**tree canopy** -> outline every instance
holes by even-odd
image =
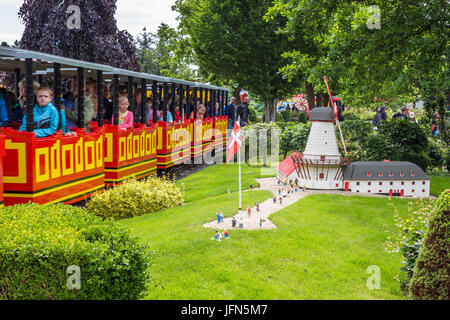
[[[445,0],[411,1],[391,0],[349,1],[313,0],[276,0],[268,12],[268,20],[280,14],[287,19],[280,31],[303,43],[303,47],[289,49],[283,55],[288,59],[281,71],[290,78],[307,76],[312,83],[319,86],[324,74],[328,75],[332,85],[342,96],[352,99],[356,103],[368,103],[378,96],[387,99],[410,99],[420,94],[425,95],[449,88],[449,3]],[[378,6],[380,14],[380,28],[370,27],[374,12],[367,9],[374,5]]]
[[[272,0],[177,0],[174,9],[179,13],[180,29],[187,36],[195,54],[195,60],[201,69],[206,70],[226,82],[231,81],[240,87],[245,88],[272,107],[274,111],[273,101],[277,98],[286,94],[292,94],[299,85],[296,79],[290,81],[279,72],[284,63],[281,54],[295,44],[286,35],[275,33],[282,26],[285,19],[281,16],[268,22],[263,19],[269,7],[274,4]],[[271,116],[275,115],[272,111]]]
[[[132,36],[126,31],[119,31],[115,20],[116,4],[117,0],[53,0],[45,1],[25,0],[20,9],[19,17],[26,26],[20,44],[21,48],[38,51],[61,56],[110,65],[117,67],[140,71]],[[73,4],[80,9],[79,16],[80,28],[68,28],[68,21],[77,13],[70,8]]]

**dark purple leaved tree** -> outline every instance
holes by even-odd
[[[20,48],[93,62],[136,71],[140,71],[140,69],[132,36],[126,31],[119,31],[115,20],[116,4],[117,0],[49,0],[43,1],[25,0],[19,11],[19,17],[26,26],[20,42]],[[78,6],[79,14],[71,6]]]

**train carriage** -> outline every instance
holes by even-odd
[[[192,157],[203,162],[202,155],[211,151],[227,139],[218,131],[227,123],[223,108],[226,89],[222,88],[142,73],[20,49],[0,48],[0,71],[14,73],[16,96],[19,92],[18,83],[24,73],[26,86],[27,101],[33,101],[26,105],[27,132],[19,132],[11,128],[2,128],[0,136],[0,160],[4,154],[4,159],[0,163],[0,204],[11,205],[32,201],[37,203],[60,202],[70,204],[86,199],[96,192],[121,183],[131,177],[142,178],[184,163],[189,163]],[[37,138],[33,132],[33,110],[34,106],[33,79],[38,79],[41,84],[45,79],[53,82],[54,97],[53,102],[61,118],[65,113],[61,110],[62,80],[76,77],[78,81],[78,110],[78,128],[83,128],[84,114],[84,80],[89,78],[97,81],[98,112],[96,122],[91,122],[90,130],[71,128],[72,135],[65,135],[61,129],[54,134],[44,138]],[[132,128],[119,130],[119,88],[122,84],[128,87],[128,100],[133,101],[133,93],[138,87],[141,91],[141,101],[146,101],[147,97],[152,97],[153,106],[161,105],[162,119],[158,118],[156,110],[146,124],[135,122]],[[104,121],[102,84],[112,83],[113,122]],[[198,101],[204,103],[208,109],[204,119],[188,119]],[[178,106],[183,116],[183,121],[167,123],[167,112],[174,114],[176,94],[179,98]],[[201,92],[201,99],[196,94],[193,105],[181,97],[189,98],[191,92]],[[144,118],[145,104],[141,102],[139,110],[131,110]],[[220,102],[219,116],[214,113],[215,102]]]

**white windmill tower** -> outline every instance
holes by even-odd
[[[326,190],[343,189],[343,167],[345,163],[341,157],[339,150],[334,126],[335,114],[331,108],[314,108],[310,113],[310,119],[312,124],[306,147],[302,156],[293,156],[299,178],[300,186],[304,186],[309,189],[321,189]]]

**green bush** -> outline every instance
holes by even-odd
[[[301,111],[300,113],[299,111],[299,117],[298,122],[306,124],[307,123],[309,119],[307,113],[305,111]]]
[[[248,118],[249,116],[249,121],[253,123],[258,122],[257,112],[256,111],[253,107],[249,106],[249,113]]]
[[[416,260],[419,254],[423,239],[428,228],[430,218],[434,207],[435,201],[427,199],[421,199],[416,202],[408,202],[408,212],[407,216],[403,218],[394,206],[394,221],[395,231],[388,236],[385,245],[386,250],[389,252],[401,252],[404,258],[402,262],[403,266],[400,270],[403,271],[405,276],[400,278],[403,289],[407,289],[410,281],[413,275],[413,271]]]
[[[144,180],[138,181],[134,179],[129,180],[118,186],[100,193],[95,194],[88,203],[86,207],[90,212],[105,219],[110,218],[117,220],[139,216],[160,211],[164,209],[180,206],[184,203],[184,198],[182,193],[172,180],[164,178],[158,178],[153,176]]]
[[[75,299],[115,300],[120,299],[139,299],[146,290],[149,279],[147,271],[149,260],[146,246],[141,244],[124,228],[111,221],[104,221],[100,218],[89,214],[83,209],[70,206],[49,204],[45,205],[28,204],[2,208],[0,217],[0,300],[29,299],[54,299],[58,300]],[[81,276],[80,289],[69,290],[67,284],[71,274],[66,274],[69,266],[79,266]]]
[[[437,201],[431,217],[429,229],[426,235],[419,255],[416,262],[412,279],[410,283],[410,293],[413,298],[420,300],[450,300],[450,265],[449,261],[450,257],[450,209],[449,207],[450,193],[449,189],[442,193]]]

